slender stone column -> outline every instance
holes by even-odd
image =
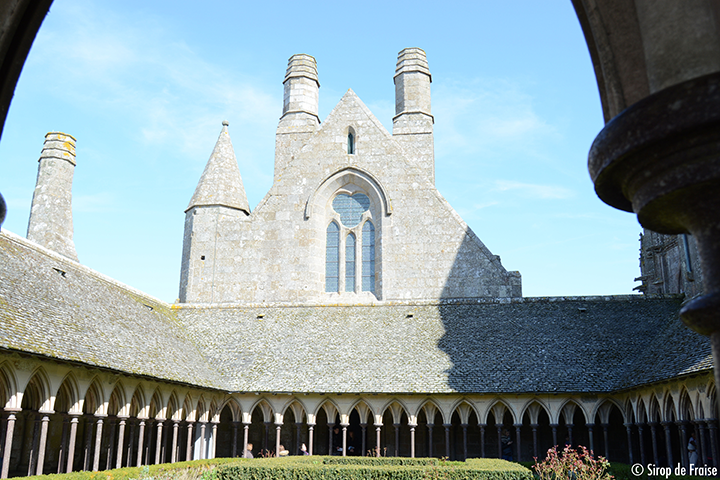
[[[67,451],[67,460],[66,473],[70,473],[73,471],[75,450],[77,433],[77,428],[79,421],[79,416],[76,414],[71,414],[70,421],[70,431],[68,444]]]
[[[480,427],[481,439],[481,458],[485,458],[486,457],[485,450],[485,424],[480,424],[479,427]]]
[[[651,431],[653,453],[653,460],[655,465],[659,465],[659,460],[657,440],[657,423],[654,422],[650,423]]]
[[[553,443],[554,446],[558,446],[557,433],[558,424],[551,424],[552,435]]]
[[[673,467],[674,465],[672,453],[671,435],[670,428],[670,422],[662,422],[661,424],[664,430],[665,434],[666,457],[668,462],[668,466]]]
[[[568,424],[566,424],[566,425],[568,432],[568,438],[571,448],[574,444],[573,431],[574,424],[570,423]]]
[[[716,436],[717,428],[715,421],[709,419],[706,423],[708,427],[712,454],[711,455],[710,466],[718,466],[717,455],[718,455],[717,440]]]
[[[171,463],[175,463],[178,461],[177,454],[179,427],[179,421],[173,420],[172,427],[173,425],[173,431],[171,449]],[[236,439],[234,434],[234,440],[233,438],[234,446],[233,444],[235,450],[236,444]],[[237,430],[237,426],[235,426],[235,430]]]
[[[699,460],[702,460],[704,464],[704,462],[708,452],[706,448],[705,432],[705,428],[704,424],[701,420],[697,420],[696,425],[696,434],[697,438],[696,442],[696,446],[699,450],[698,451]]]
[[[501,439],[502,431],[502,425],[497,424],[496,426],[497,430],[497,436],[498,454],[498,458],[502,458],[502,443]]]
[[[161,464],[162,448],[162,439],[163,427],[164,421],[159,420],[155,423],[157,424],[156,435],[156,443],[155,460],[155,464]]]
[[[645,465],[647,464],[646,459],[645,449],[644,442],[644,425],[640,423],[636,423],[638,430],[639,443],[641,459],[641,464]]]
[[[677,424],[681,434],[681,449],[680,447],[681,455],[681,461],[683,466],[689,469],[689,462],[687,446],[688,445],[687,426],[688,421],[678,421]],[[631,458],[631,463],[633,463]]]
[[[333,441],[333,430],[334,424],[328,424],[328,455],[333,455],[333,446],[334,448]]]
[[[415,425],[411,425],[410,428],[410,444],[411,450],[410,454],[411,458],[415,458]]]
[[[539,424],[531,424],[532,433],[533,439],[533,458],[538,458],[538,436],[537,438]]]
[[[276,424],[275,455],[277,457],[279,457],[280,449],[281,434],[281,430],[282,424]]]
[[[37,465],[36,475],[42,475],[43,473],[46,448],[47,437],[48,431],[48,426],[50,419],[49,415],[47,413],[43,413],[41,418],[40,435],[38,448]]]
[[[147,428],[145,429],[146,437],[144,440],[145,448],[145,454],[144,452],[145,460],[145,465],[150,465],[152,460],[151,459],[151,454],[153,434],[153,427],[154,419],[147,419]]]
[[[136,427],[138,422],[137,418],[130,420],[128,420],[130,427],[129,437],[128,442],[126,459],[126,463],[125,463],[127,467],[133,466],[133,454],[135,442],[135,435]]]
[[[376,457],[380,457],[381,455],[381,432],[382,424],[375,424],[376,428]]]
[[[186,456],[185,460],[188,461],[193,460],[193,445],[194,441],[193,428],[193,422],[189,421],[187,425],[187,433],[186,452]]]
[[[589,439],[589,446],[590,450],[594,452],[595,451],[594,442],[593,428],[594,428],[592,424],[587,424]]]
[[[308,423],[309,439],[308,451],[309,455],[313,455],[314,449],[314,430],[315,424],[313,423]]]
[[[127,417],[119,417],[118,428],[117,454],[117,456],[115,464],[115,468],[118,469],[123,467],[124,438]]]
[[[450,459],[450,430],[451,424],[443,424],[445,431],[445,454],[446,458]]]
[[[103,418],[98,416],[97,421],[96,430],[94,451],[93,460],[93,471],[98,471],[99,469],[100,457],[102,440]]]
[[[625,423],[624,426],[626,427],[627,441],[628,448],[629,462],[631,464],[635,464],[634,460],[632,440],[632,433],[631,431],[632,423]]]
[[[138,444],[137,457],[136,466],[140,466],[143,465],[142,461],[143,459],[144,441],[145,419],[139,419]]]
[[[302,422],[295,422],[295,427],[296,435],[294,448],[294,452],[290,452],[294,455],[298,454],[300,452],[301,440],[301,432]]]
[[[85,423],[84,421],[85,433],[84,450],[83,467],[83,471],[88,471],[91,467],[90,461],[91,453],[92,429],[92,424],[91,415],[84,415]]]
[[[466,460],[468,457],[467,433],[468,425],[469,424],[462,424],[461,427],[462,427],[463,437],[463,460]]]
[[[216,458],[217,437],[217,433],[218,423],[214,422],[212,422],[212,444],[211,442],[212,450],[212,455],[208,454],[208,458]]]
[[[515,427],[516,439],[515,446],[517,454],[517,455],[515,460],[519,462],[520,460],[521,462],[520,454],[521,456],[521,428],[522,424],[515,424],[514,427]]]
[[[107,450],[105,470],[109,470],[113,468],[113,459],[115,451],[115,439],[116,421],[113,419],[109,419],[108,421],[110,428],[108,437]],[[122,451],[121,446],[118,450]]]
[[[433,430],[434,424],[430,423],[427,424],[428,432],[428,456],[431,457],[433,456]]]
[[[207,422],[200,422],[200,454],[199,459],[207,459],[206,444],[206,428]]]
[[[64,471],[65,460],[67,453],[67,445],[69,429],[69,418],[67,414],[62,414],[63,420],[63,424],[62,428],[60,449],[58,453],[58,460],[57,473],[63,473]]]
[[[605,453],[605,458],[609,461],[611,460],[610,456],[608,434],[609,424],[605,423],[602,424],[603,432],[604,447]]]
[[[233,429],[232,440],[232,448],[231,457],[235,458],[236,456],[237,458],[237,446],[238,442],[237,441],[239,422],[233,420],[232,425]]]
[[[346,455],[347,449],[347,425],[343,424],[341,424],[342,428],[342,456],[344,457],[348,455]]]
[[[360,456],[365,456],[367,452],[366,451],[366,434],[367,424],[365,423],[361,423],[363,424],[360,424],[362,430],[361,439],[361,447]]]
[[[9,412],[6,425],[3,454],[2,470],[0,476],[3,479],[8,478],[8,475],[10,462],[14,429],[16,418],[15,412]]]
[[[248,423],[243,423],[243,446],[242,455],[244,456],[245,452],[247,451],[249,439],[249,428],[250,424]]]
[[[28,471],[27,475],[30,476],[36,474],[37,456],[39,442],[40,420],[40,414],[35,414],[29,413],[27,416],[33,415],[34,419],[31,447],[29,458],[28,467]],[[30,418],[27,419],[30,421]]]
[[[400,424],[393,424],[394,428],[395,437],[395,441],[394,456],[399,457],[399,448],[400,428]]]

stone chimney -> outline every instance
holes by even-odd
[[[275,180],[277,180],[282,171],[293,156],[307,141],[316,130],[320,122],[318,115],[319,89],[319,84],[316,61],[314,57],[306,54],[296,54],[289,59],[286,75],[283,82],[284,88],[283,114],[279,122],[276,137]]]
[[[394,77],[395,91],[396,114],[393,120],[393,137],[405,147],[408,152],[416,158],[416,165],[427,174],[429,179],[434,183],[434,146],[433,127],[434,119],[431,113],[431,95],[430,84],[432,80],[425,52],[419,48],[406,48],[399,53]]]
[[[75,145],[75,137],[59,132],[51,132],[46,135],[44,146],[40,156],[36,187],[34,191],[27,235],[28,239],[76,261],[78,260],[73,239],[72,198],[72,185],[74,170],[76,164]]]

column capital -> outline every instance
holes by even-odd
[[[518,424],[513,424],[513,427],[518,428],[522,427],[524,425],[521,423],[516,423]]]

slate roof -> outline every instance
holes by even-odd
[[[376,393],[487,393],[608,392],[712,368],[709,340],[685,327],[678,318],[681,296],[651,298],[629,296],[570,298],[525,298],[506,303],[401,304],[368,306],[326,306],[182,307],[177,313],[192,339],[200,345],[233,391]]]
[[[640,296],[523,298],[510,301],[383,303],[371,306],[277,305],[171,306],[14,235],[4,232],[0,234],[0,349],[19,351],[155,378],[232,391],[262,392],[391,393],[549,393],[612,392],[712,368],[709,340],[686,328],[677,318],[682,296],[644,297]]]
[[[77,263],[7,232],[3,231],[0,235],[0,348],[26,352],[161,379],[208,387],[220,387],[219,378],[214,368],[209,365],[196,346],[185,338],[173,312],[168,304],[121,284]]]

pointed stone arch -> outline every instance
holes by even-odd
[[[177,394],[174,390],[169,394],[168,398],[165,416],[166,419],[171,420],[178,420],[178,415],[181,410],[178,398],[177,399]]]
[[[461,423],[467,425],[470,417],[472,413],[475,413],[477,419],[481,418],[474,404],[472,404],[468,399],[462,398],[457,400],[450,409],[450,418],[452,419],[453,414],[457,412],[459,418]]]
[[[85,394],[85,399],[83,409],[84,413],[94,415],[100,415],[105,413],[105,403],[102,389],[97,378],[95,378],[90,384]]]
[[[258,400],[253,405],[249,410],[251,416],[255,410],[259,408],[264,420],[264,422],[268,423],[273,421],[273,415],[274,411],[270,402],[265,398],[263,397]]]
[[[123,416],[123,415],[127,416],[126,410],[128,410],[127,402],[125,400],[125,392],[121,380],[117,381],[113,389],[108,400],[108,406],[107,411],[108,415]]]
[[[242,407],[238,400],[233,396],[228,396],[225,400],[219,407],[219,411],[222,412],[226,407],[229,408],[232,415],[232,422],[238,422],[242,421],[242,414],[243,412]]]
[[[207,405],[206,401],[203,395],[201,394],[198,399],[196,403],[196,420],[199,422],[209,422],[209,409]]]
[[[17,380],[13,369],[9,362],[3,362],[0,366],[0,403],[0,407],[3,407],[7,409],[16,409],[20,407],[18,400],[18,391]]]
[[[592,418],[589,413],[582,404],[573,399],[566,399],[557,411],[557,417],[550,420],[554,423],[560,423],[561,417],[567,419],[569,414],[570,422],[572,424],[575,412],[578,411],[582,414],[585,423],[592,423],[590,419]]]
[[[379,411],[383,417],[385,413],[389,408],[394,422],[396,424],[400,423],[403,412],[409,417],[407,406],[399,399],[393,398],[384,405]]]
[[[532,398],[520,409],[520,413],[519,418],[523,419],[527,414],[531,424],[537,424],[538,422],[539,416],[542,411],[546,413],[549,419],[551,418],[550,414],[550,410],[546,404],[541,400],[537,398]]]
[[[150,401],[148,414],[150,419],[164,420],[166,410],[166,406],[163,397],[162,393],[159,388],[156,388],[152,396]]]
[[[197,419],[194,416],[195,412],[195,408],[192,396],[190,392],[185,395],[182,406],[182,414],[181,419],[189,422],[193,422]]]
[[[362,424],[364,419],[366,424],[369,418],[371,424],[374,419],[375,414],[371,406],[363,399],[359,399],[350,407],[348,411],[348,416],[355,410],[356,410],[361,421]]]
[[[425,415],[425,417],[428,424],[434,424],[435,418],[437,413],[443,415],[442,410],[438,405],[433,399],[426,399],[420,406],[417,411],[416,416],[419,416],[422,411]]]
[[[691,400],[690,394],[685,386],[682,386],[680,394],[678,404],[678,412],[679,416],[678,420],[683,421],[691,421],[695,420],[695,410]]]
[[[335,424],[336,417],[340,412],[340,407],[331,399],[329,398],[324,400],[321,404],[319,404],[314,413],[316,417],[322,409],[325,413],[329,424]]]
[[[498,398],[491,402],[488,407],[484,413],[484,423],[487,423],[488,418],[490,413],[493,413],[496,423],[499,415],[501,424],[504,417],[506,411],[510,413],[513,423],[517,423],[516,415],[513,409],[502,399]]]
[[[52,411],[53,405],[53,398],[50,393],[51,390],[48,375],[43,367],[37,367],[32,373],[24,389],[21,405],[22,410],[48,411]]]
[[[309,220],[315,215],[322,216],[328,201],[333,193],[347,184],[353,184],[372,194],[375,200],[380,202],[380,211],[386,216],[392,215],[392,207],[391,202],[386,190],[378,180],[371,174],[357,167],[347,167],[336,172],[325,178],[315,190],[311,194],[306,201],[305,214],[305,219]]]
[[[645,400],[642,398],[640,398],[637,403],[636,410],[636,419],[638,423],[645,423],[649,422],[649,414]]]
[[[616,400],[612,398],[605,398],[596,404],[594,409],[592,413],[592,418],[594,419],[596,415],[601,419],[601,423],[607,423],[612,407],[616,407],[622,416],[624,422],[627,422],[625,412],[622,405]]]
[[[149,407],[145,399],[145,395],[144,390],[141,384],[138,384],[133,393],[130,404],[130,415],[134,417],[141,418],[148,418],[148,409]]]
[[[280,411],[284,417],[289,409],[292,413],[296,423],[302,423],[303,417],[307,417],[307,409],[300,400],[296,398],[293,398],[283,406]]]

